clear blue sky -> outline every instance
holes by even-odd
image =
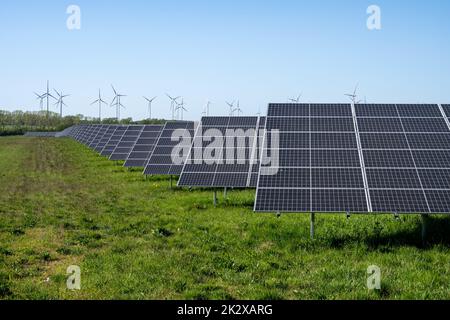
[[[146,118],[146,105],[141,95],[160,96],[154,106],[154,116],[170,118],[169,102],[164,93],[184,96],[189,110],[188,119],[199,119],[206,99],[213,101],[212,114],[227,114],[226,100],[239,99],[246,115],[255,115],[260,107],[264,113],[268,102],[283,102],[303,91],[305,102],[346,102],[344,95],[359,81],[361,97],[366,96],[368,102],[405,102],[450,103],[450,0],[419,1],[395,0],[321,0],[317,1],[231,0],[91,1],[84,0],[62,1],[3,1],[0,5],[0,108],[11,110],[20,109],[39,110],[33,91],[43,92],[47,78],[51,81],[51,86],[72,94],[67,100],[69,113],[96,116],[97,110],[89,105],[96,97],[98,88],[102,89],[109,102],[112,97],[111,82],[128,97],[122,100],[127,107],[122,114],[137,119]],[[382,9],[382,31],[369,31],[366,26],[367,7],[373,3]],[[69,31],[66,27],[66,9],[71,3],[81,7],[81,31]],[[114,110],[107,106],[105,116],[114,116]]]

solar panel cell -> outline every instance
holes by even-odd
[[[404,134],[377,133],[373,133],[369,134],[365,133],[361,133],[360,136],[362,147],[364,149],[404,149],[409,150],[408,142]]]
[[[278,172],[273,175],[267,175],[261,174],[259,186],[262,188],[309,188],[311,183],[310,174],[310,169],[308,168],[303,169],[295,168],[279,168],[273,172]]]
[[[405,132],[416,133],[422,132],[429,133],[450,133],[449,129],[446,123],[443,118],[403,118],[401,121],[403,125]]]
[[[330,213],[337,212],[367,212],[368,209],[364,190],[352,190],[320,189],[312,189],[312,205],[311,212],[326,212]]]
[[[311,148],[314,149],[357,149],[357,144],[356,135],[353,133],[311,133]]]
[[[309,117],[309,105],[307,104],[271,104],[268,113],[268,117]]]
[[[439,109],[438,105],[424,104],[423,105],[417,104],[397,104],[396,106],[400,117],[416,117],[425,118],[429,117],[434,118],[441,118],[442,115]]]
[[[310,107],[310,112],[311,117],[352,117],[352,113],[350,104],[311,104]]]
[[[359,117],[398,117],[397,109],[396,109],[395,105],[391,104],[357,104],[356,106],[355,104],[356,116]]]
[[[400,119],[396,118],[358,118],[358,128],[359,132],[369,132],[390,133],[403,132],[403,128]]]
[[[395,212],[402,213],[417,213],[430,212],[424,194],[423,190],[371,190],[371,196],[372,208],[374,212],[385,213]]]
[[[450,134],[407,134],[407,136],[411,149],[450,149]]]
[[[313,188],[364,188],[364,186],[361,169],[345,168],[334,169],[332,168],[313,168],[311,170],[312,178],[311,176],[312,184]]]
[[[412,152],[417,168],[450,168],[450,150],[413,150]]]
[[[356,168],[360,167],[359,155],[357,150],[311,150],[311,167],[339,167]]]
[[[374,189],[421,189],[421,185],[416,169],[368,169],[366,170],[369,188]]]
[[[415,168],[414,160],[409,150],[365,150],[363,151],[365,163],[366,168]]]
[[[255,206],[255,211],[270,212],[310,212],[311,206],[311,195],[309,189],[262,189],[258,189],[257,200]]]
[[[310,118],[311,131],[314,132],[353,132],[355,131],[354,127],[353,118]]]
[[[419,175],[424,188],[427,189],[450,189],[450,169],[419,169]]]
[[[427,196],[429,206],[432,213],[449,213],[450,211],[450,190],[426,190],[426,198]]]
[[[291,131],[302,132],[309,132],[309,118],[291,118],[285,117],[287,118],[271,118],[267,119],[266,130],[277,130],[287,132]]]

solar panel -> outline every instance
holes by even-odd
[[[130,125],[125,132],[114,150],[110,156],[110,160],[117,161],[125,161],[128,157],[128,156],[135,144],[141,133],[144,126],[140,126]]]
[[[304,212],[351,212],[450,213],[450,123],[447,118],[450,114],[450,105],[416,104],[360,104],[354,105],[282,104],[270,104],[268,112],[266,139],[258,183],[255,211]],[[271,129],[279,129],[279,150],[273,148],[268,138]],[[278,156],[278,166],[265,165],[275,152]]]
[[[79,135],[77,137],[77,141],[81,142],[79,143],[84,143],[85,140],[90,133],[93,127],[92,125],[85,125],[80,131]]]
[[[195,122],[179,121],[172,121],[166,123],[159,137],[152,153],[145,167],[144,175],[180,175],[191,144],[195,129]],[[184,135],[186,139],[182,138]]]
[[[100,130],[99,130],[97,134],[92,140],[89,144],[89,146],[91,149],[95,149],[99,142],[106,132],[110,127],[109,125],[102,125]]]
[[[120,141],[122,137],[126,131],[128,127],[129,126],[118,126],[100,153],[103,156],[110,157],[113,152]]]
[[[105,133],[100,139],[98,143],[95,147],[94,150],[99,153],[101,153],[104,148],[111,138],[119,126],[115,125],[112,125],[107,129]]]
[[[257,117],[203,117],[196,133],[194,142],[178,183],[179,186],[212,187],[232,187],[237,188],[256,187],[256,183],[259,169],[259,142],[261,136],[259,130],[264,124],[265,118]]]
[[[441,197],[450,191],[450,186],[446,182],[449,176],[445,168],[450,166],[450,130],[445,117],[445,112],[437,105],[398,105],[392,104],[382,107],[390,115],[383,120],[392,125],[395,123],[395,133],[385,133],[394,131],[388,129],[383,133],[366,134],[360,133],[367,176],[368,191],[373,212],[434,213],[446,213],[450,212],[449,202]],[[365,115],[367,111],[372,105],[356,105],[356,114]],[[364,116],[357,117],[358,123],[371,123],[374,119],[370,119]],[[400,123],[401,130],[397,130]]]
[[[131,151],[124,165],[126,167],[145,167],[146,164],[150,156],[161,133],[164,126],[162,125],[145,125],[139,137]]]
[[[89,136],[86,140],[85,144],[86,144],[89,148],[91,144],[95,139],[98,135],[105,127],[104,125],[95,125],[94,128]]]

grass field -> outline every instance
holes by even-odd
[[[352,216],[348,221],[344,215],[319,215],[316,219],[316,241],[309,240],[309,215],[284,215],[278,218],[273,214],[257,214],[252,211],[254,191],[231,191],[227,200],[221,198],[217,208],[212,207],[212,190],[170,190],[168,178],[152,178],[145,180],[140,171],[129,171],[99,156],[85,147],[71,140],[41,139],[10,137],[0,139],[0,299],[423,299],[450,299],[450,218],[436,216],[430,221],[430,244],[423,248],[420,235],[421,221],[420,216],[401,216],[399,221],[390,216]],[[66,290],[66,270],[69,265],[80,265],[82,287],[80,291]],[[366,286],[369,265],[378,265],[382,272],[382,290],[370,292]]]

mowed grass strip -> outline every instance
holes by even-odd
[[[144,178],[139,170],[128,170],[99,156],[87,148],[69,139],[45,139],[10,137],[0,139],[0,299],[422,299],[450,299],[450,220],[446,217],[433,217],[429,230],[430,234],[429,245],[423,248],[420,236],[421,221],[419,216],[401,216],[399,221],[390,216],[352,216],[348,221],[344,215],[318,215],[316,225],[317,240],[309,240],[309,216],[297,214],[285,215],[278,218],[273,214],[257,214],[253,212],[254,190],[230,191],[227,199],[220,198],[219,207],[212,207],[212,190],[169,189],[169,179],[164,177]],[[81,266],[81,291],[71,291],[66,288],[66,268],[71,265]],[[382,272],[382,290],[373,292],[367,289],[367,268],[371,265],[378,265]]]

